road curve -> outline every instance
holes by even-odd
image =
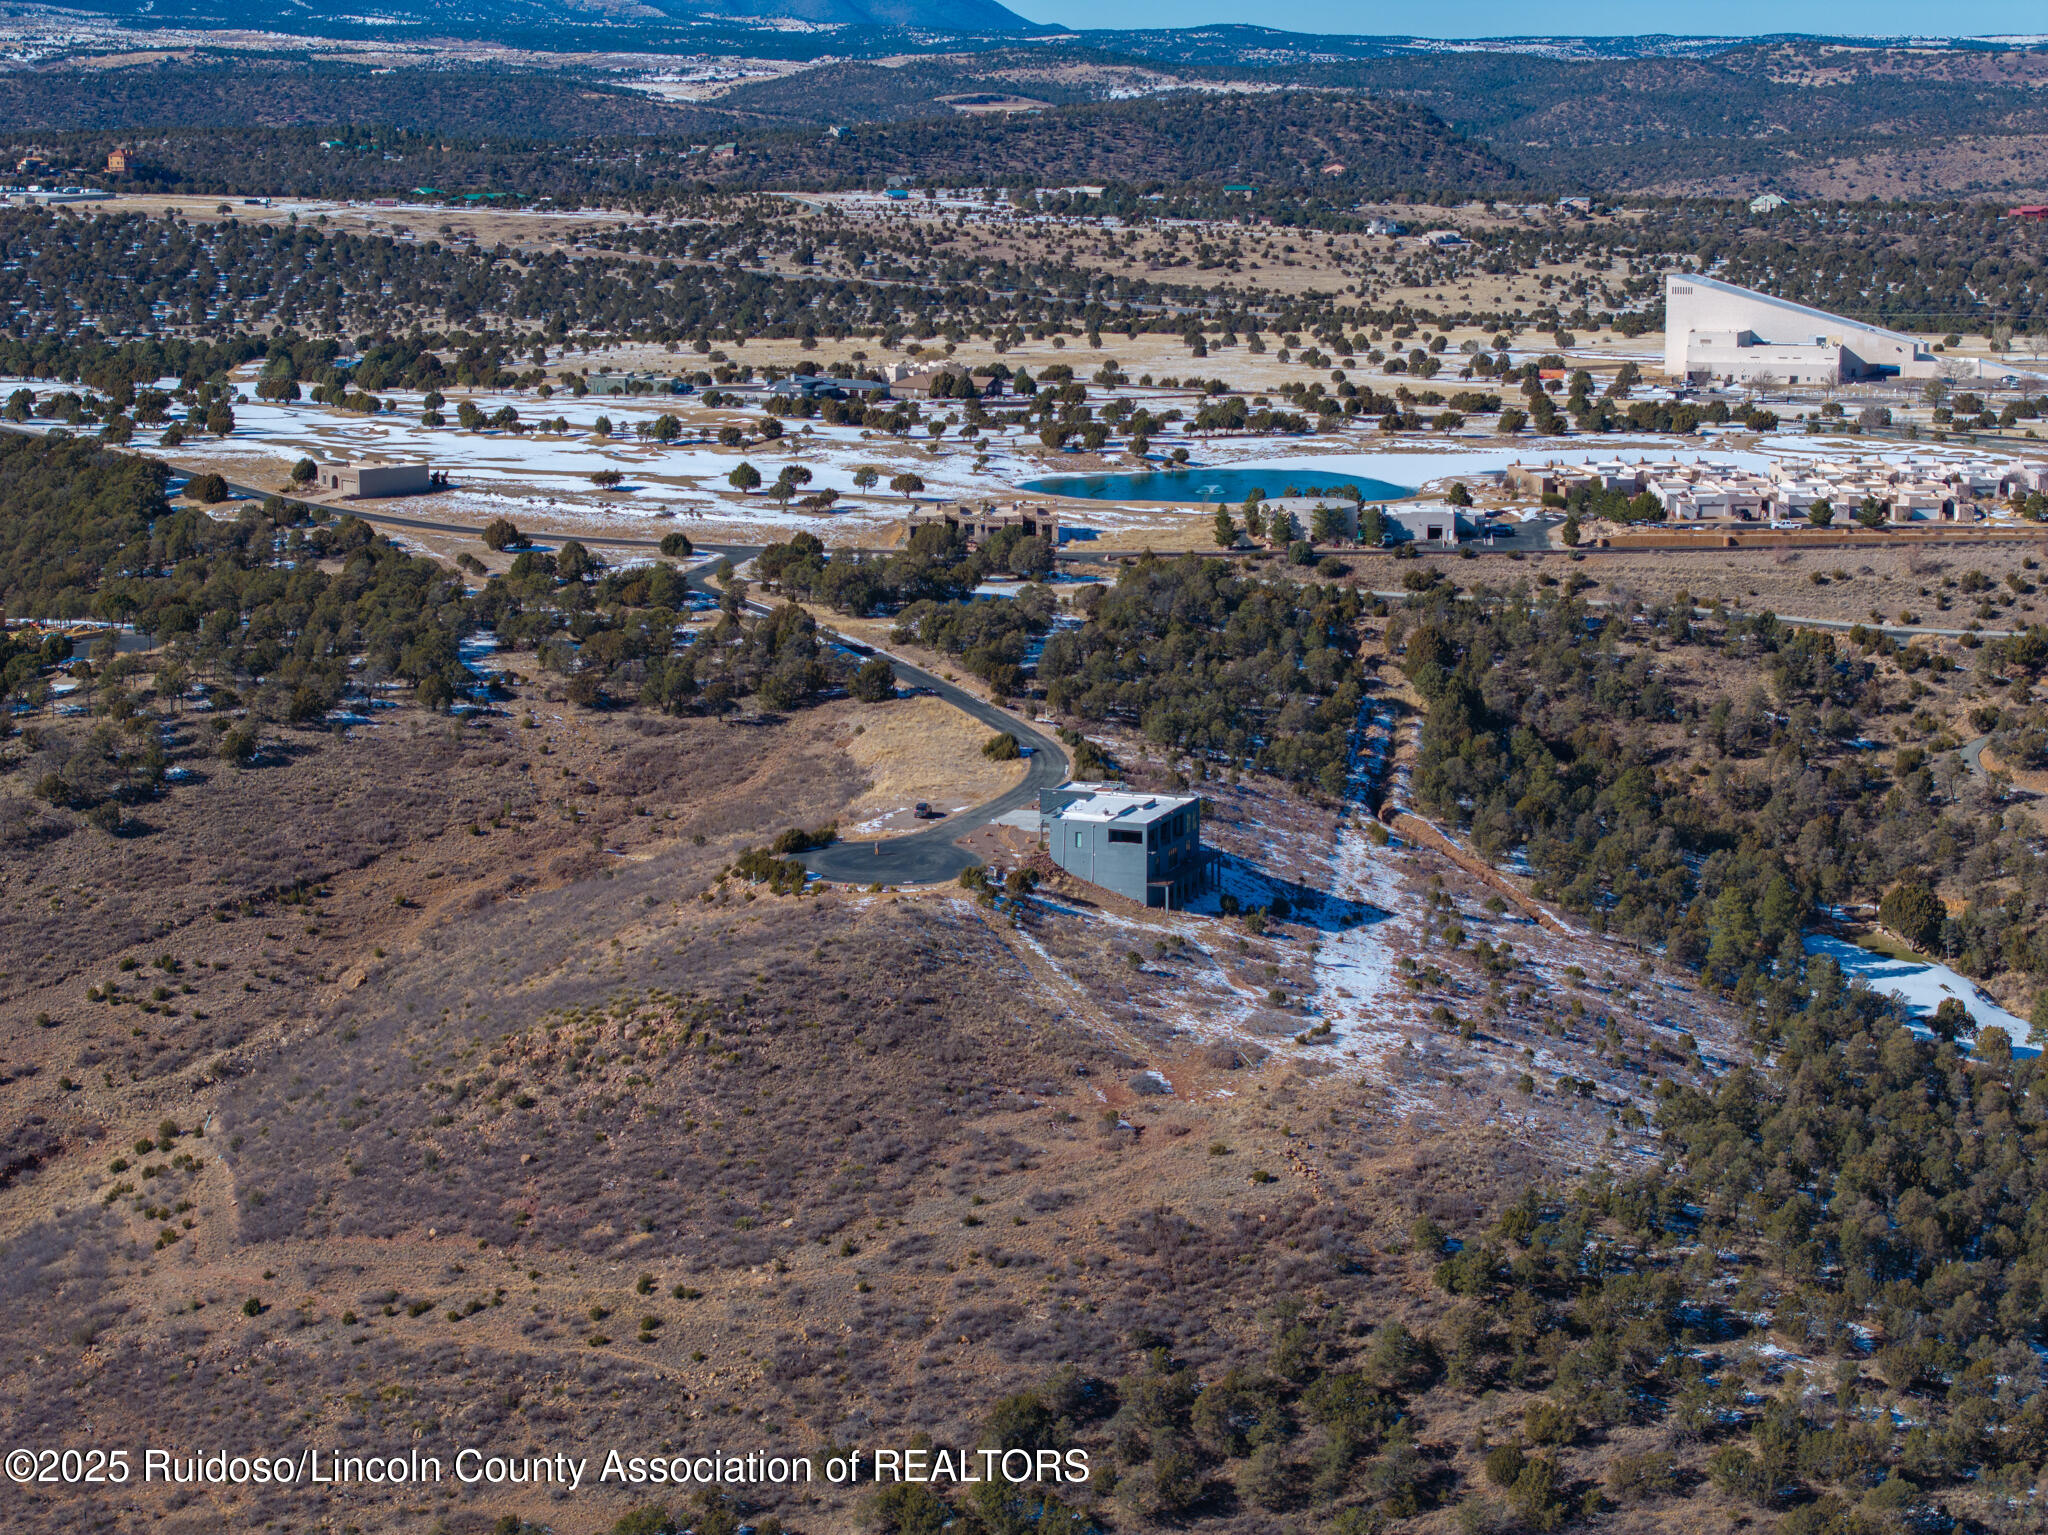
[[[1958,751],[1958,756],[1966,767],[1978,778],[1988,780],[1989,773],[1982,763],[1982,755],[1991,740],[1991,734],[1987,733],[1962,744]]]
[[[1039,791],[1065,782],[1068,760],[1058,744],[1015,716],[942,679],[886,653],[901,686],[926,688],[996,732],[1009,732],[1032,751],[1022,783],[981,806],[947,816],[922,831],[874,842],[839,843],[802,855],[806,867],[826,880],[844,883],[906,885],[935,884],[953,879],[975,860],[956,840],[1021,807],[1036,804]],[[326,507],[374,523],[425,531],[475,534],[476,528],[384,512]],[[754,546],[696,544],[698,554],[723,556],[742,566],[762,551]],[[582,534],[591,544],[656,548],[660,541]],[[707,590],[703,564],[688,573],[691,585]],[[864,653],[875,648],[827,630],[834,638]],[[528,534],[554,540],[567,536],[536,530]],[[758,615],[771,611],[765,604],[748,603]]]
[[[835,843],[800,856],[807,869],[824,879],[849,884],[925,885],[949,882],[976,860],[956,841],[1009,812],[1036,803],[1039,791],[1066,781],[1067,759],[1060,745],[1017,717],[956,685],[866,643],[825,629],[834,639],[861,654],[879,654],[891,662],[899,686],[926,689],[996,732],[1008,732],[1031,751],[1024,779],[1012,789],[982,805],[947,816],[922,830],[894,838]],[[759,553],[759,548],[703,545],[699,552],[724,555],[740,567]],[[685,581],[700,590],[710,590],[706,578],[707,564],[701,563],[688,570]],[[748,602],[749,610],[764,616],[772,610],[767,604]]]
[[[943,818],[922,831],[882,840],[842,841],[802,856],[806,867],[823,878],[841,883],[902,885],[943,883],[977,861],[957,841],[1011,811],[1037,804],[1039,792],[1066,781],[1067,758],[1058,744],[1015,716],[908,663],[889,656],[901,685],[926,688],[996,732],[1007,732],[1032,751],[1023,781],[989,802]]]

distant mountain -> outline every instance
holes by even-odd
[[[1528,182],[1522,170],[1449,128],[1437,115],[1416,106],[1349,93],[1264,92],[1240,94],[1180,91],[1149,98],[1052,106],[1033,112],[867,123],[833,134],[768,130],[740,136],[733,158],[705,174],[725,185],[829,188],[871,185],[891,175],[955,186],[1051,186],[1116,183],[1139,187],[1245,184],[1268,191],[1283,188],[1345,198],[1452,187],[1477,196],[1518,190]]]
[[[647,4],[631,7],[645,19],[656,13],[669,21],[795,20],[828,26],[893,27],[966,34],[1001,34],[1044,30],[993,0],[647,0]]]
[[[526,40],[551,32],[599,28],[623,34],[617,41],[628,48],[641,40],[657,45],[670,40],[661,34],[764,25],[779,29],[793,22],[830,30],[818,45],[827,52],[838,29],[851,28],[943,34],[963,42],[981,36],[1058,31],[1036,25],[994,0],[407,0],[402,6],[385,0],[139,0],[69,0],[63,9],[109,16],[133,25],[246,29],[316,35],[369,35],[429,31],[478,39]]]
[[[1247,24],[1215,24],[1195,27],[1081,32],[1080,36],[1093,46],[1164,63],[1257,69],[1286,68],[1302,64],[1381,59],[1441,53],[1505,53],[1569,59],[1624,59],[1713,54],[1742,40],[1733,38],[1650,35],[1626,37],[1530,37],[1452,40],[1393,35],[1306,34]]]

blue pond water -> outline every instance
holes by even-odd
[[[1057,476],[1027,482],[1022,489],[1045,494],[1094,500],[1223,503],[1238,504],[1255,490],[1268,499],[1290,493],[1344,495],[1355,485],[1365,501],[1400,499],[1414,493],[1411,488],[1376,479],[1331,473],[1297,465],[1291,468],[1196,468],[1142,472]]]

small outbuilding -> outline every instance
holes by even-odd
[[[427,493],[435,488],[430,470],[424,465],[400,465],[352,463],[323,469],[321,476],[326,488],[351,498],[378,498]]]
[[[1462,537],[1473,535],[1477,530],[1473,520],[1448,505],[1391,508],[1384,514],[1388,542],[1411,542],[1428,547],[1455,548]]]

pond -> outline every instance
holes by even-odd
[[[1264,498],[1317,494],[1348,499],[1353,486],[1364,501],[1397,500],[1413,494],[1413,489],[1377,479],[1335,474],[1300,465],[1280,468],[1192,468],[1139,472],[1057,476],[1026,482],[1022,490],[1090,500],[1241,504],[1254,490]]]
[[[75,636],[72,641],[71,659],[89,659],[93,645],[100,640],[111,636],[116,654],[124,655],[145,653],[156,648],[156,641],[151,637],[126,626],[102,627],[96,632]]]
[[[1848,981],[1862,980],[1874,991],[1887,992],[1905,1001],[1917,1024],[1931,1015],[1944,999],[1953,998],[1963,1003],[1978,1028],[1994,1025],[2004,1028],[2020,1053],[2038,1053],[2028,1022],[2005,1010],[1979,991],[1973,982],[1948,967],[1924,961],[1901,960],[1825,934],[1806,934],[1801,941],[1808,955],[1824,955],[1837,963]]]

